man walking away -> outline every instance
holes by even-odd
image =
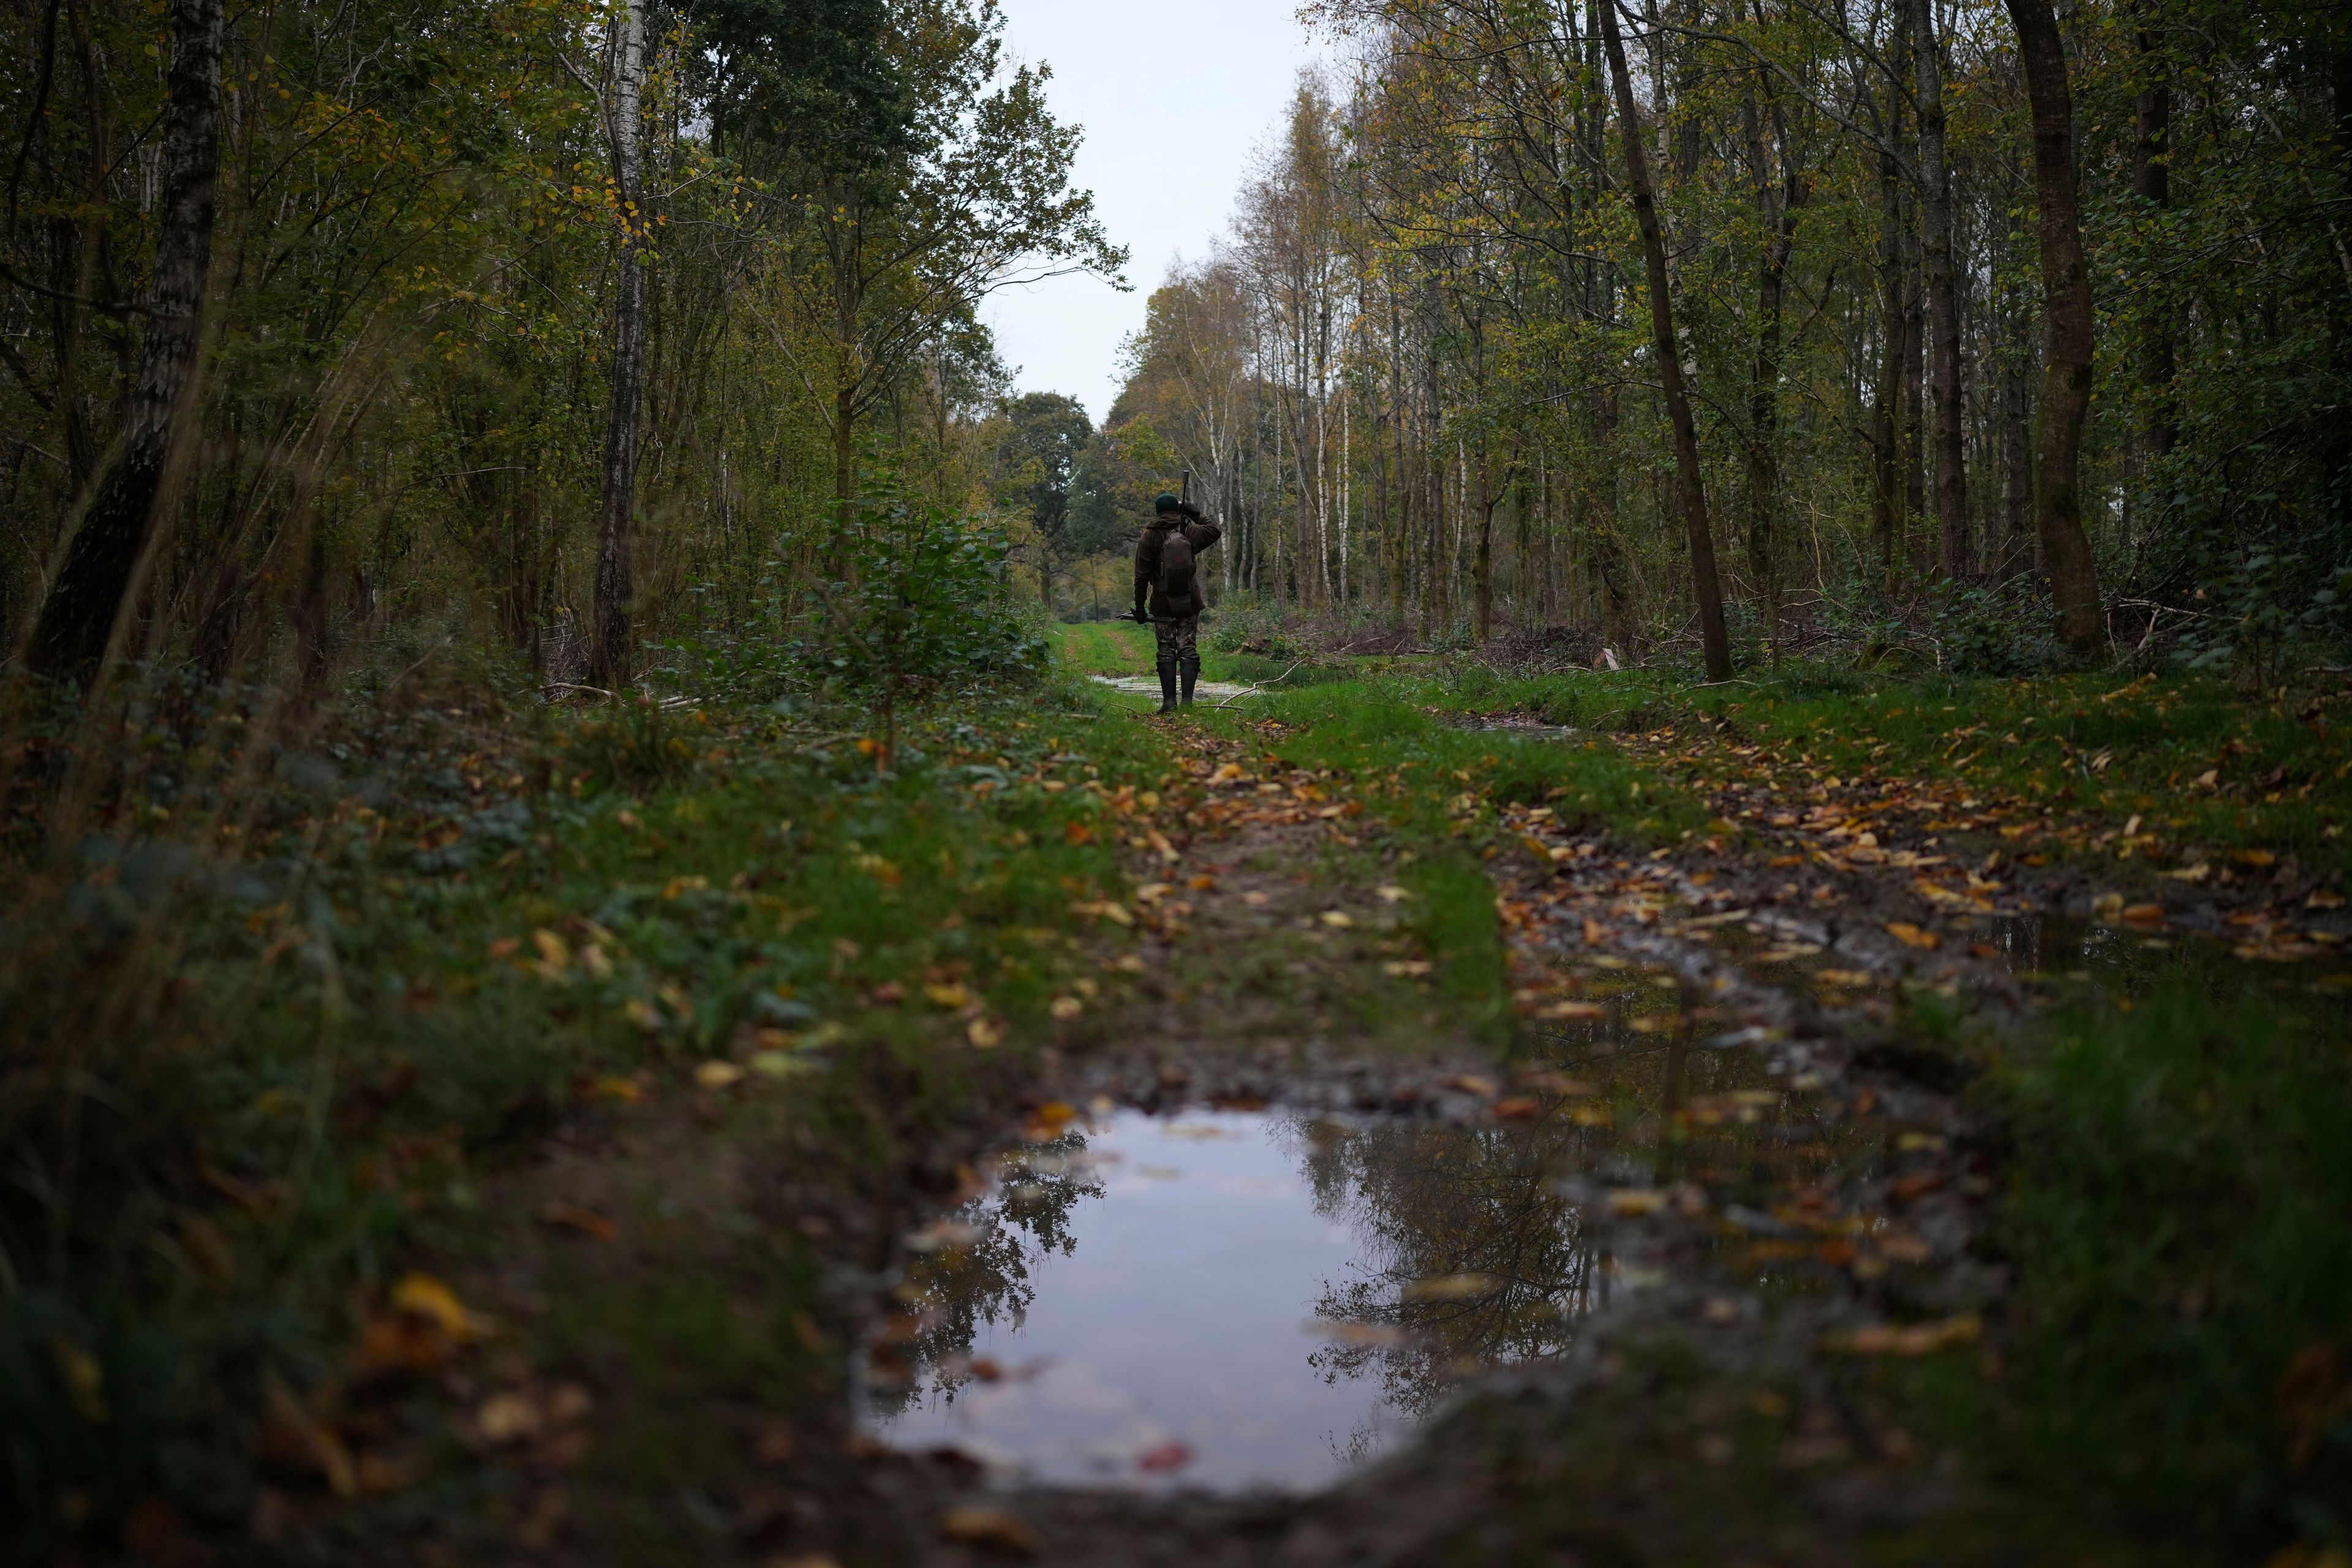
[[[1181,702],[1190,706],[1200,665],[1197,644],[1199,617],[1204,604],[1196,564],[1198,555],[1223,537],[1220,527],[1204,520],[1199,509],[1165,491],[1155,498],[1155,517],[1146,527],[1136,549],[1134,574],[1135,620],[1150,619],[1155,630],[1158,671],[1163,700],[1160,713],[1172,712],[1178,706],[1180,676]]]

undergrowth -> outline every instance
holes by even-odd
[[[979,688],[897,717],[896,748],[854,710],[655,707],[552,711],[471,686],[411,686],[350,710],[293,750],[283,736],[231,731],[276,755],[247,789],[215,787],[251,772],[215,743],[176,747],[175,813],[128,797],[63,858],[14,866],[0,943],[0,1004],[11,1016],[12,1071],[0,1088],[0,1265],[7,1271],[0,1308],[0,1516],[11,1561],[111,1549],[120,1521],[157,1500],[202,1530],[239,1523],[257,1484],[247,1425],[268,1387],[310,1388],[338,1377],[352,1338],[415,1245],[471,1245],[486,1176],[523,1153],[571,1101],[644,1093],[722,1060],[803,1093],[853,1160],[875,1146],[871,1113],[825,1086],[893,1052],[933,1066],[920,1092],[948,1105],[978,1046],[1013,1048],[1068,968],[1073,905],[1120,894],[1117,820],[1166,768],[1158,737],[1140,725],[1108,722],[1086,691],[1047,685]]]
[[[2009,1151],[2008,1181],[1994,1240],[2018,1269],[2020,1312],[1997,1464],[2045,1486],[2096,1498],[2153,1535],[2176,1532],[2252,1553],[2295,1536],[2314,1544],[2352,1545],[2352,1069],[2347,1069],[2341,988],[2228,995],[2203,975],[2177,973],[2125,1012],[2101,999],[2081,998],[2041,1028],[2001,1040],[1986,1092]]]

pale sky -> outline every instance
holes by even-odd
[[[1053,67],[1047,98],[1057,118],[1085,130],[1073,178],[1095,194],[1098,214],[1113,241],[1129,247],[1129,293],[1076,276],[997,292],[982,310],[1019,391],[1061,391],[1079,399],[1097,422],[1107,414],[1121,383],[1117,366],[1120,342],[1142,326],[1146,300],[1177,255],[1197,260],[1223,226],[1255,148],[1268,139],[1312,53],[1292,0],[1003,0],[1008,49],[1024,60]]]

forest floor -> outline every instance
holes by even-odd
[[[2352,1525],[2352,1084],[2347,1084],[2346,692],[2330,686],[2257,700],[2188,682],[1902,682],[1806,670],[1696,693],[1644,675],[1510,680],[1458,669],[1391,674],[1161,721],[1073,685],[920,719],[888,742],[791,722],[646,717],[509,742],[511,770],[475,722],[472,818],[553,752],[556,803],[499,858],[361,862],[337,888],[351,992],[396,968],[334,1066],[325,1148],[303,1132],[319,1047],[310,1027],[249,1063],[204,1155],[213,1199],[178,1229],[216,1317],[265,1296],[310,1326],[239,1347],[256,1404],[248,1462],[113,1479],[140,1561],[1080,1563],[2336,1562]],[[1318,1491],[1187,1488],[1215,1433],[1128,1451],[1088,1484],[1036,1487],[959,1452],[898,1447],[874,1401],[971,1398],[1028,1373],[975,1352],[992,1315],[1045,1301],[1102,1190],[1085,1152],[1135,1111],[1208,1135],[1262,1116],[1326,1176],[1318,1213],[1380,1240],[1368,1288],[1315,1312],[1323,1382],[1370,1386],[1427,1425]],[[258,952],[301,950],[284,904],[238,924]],[[451,810],[413,804],[383,839],[432,847]],[[1044,1210],[1017,1198],[1047,1169],[1080,1176]],[[1115,668],[1124,647],[1080,647],[1073,663]]]

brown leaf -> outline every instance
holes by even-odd
[[[1949,1179],[1948,1173],[1940,1171],[1924,1171],[1912,1173],[1897,1178],[1889,1184],[1889,1194],[1896,1202],[1908,1203],[1945,1185]]]
[[[1936,933],[1907,922],[1896,921],[1887,923],[1885,928],[1889,934],[1906,946],[1923,950],[1932,950],[1939,946],[1941,938]]]
[[[285,1471],[322,1479],[337,1497],[350,1498],[358,1495],[357,1478],[347,1448],[336,1432],[315,1417],[282,1380],[272,1374],[264,1379],[260,1429],[256,1439],[256,1457],[265,1464]]]
[[[1824,1337],[1823,1349],[1833,1352],[1866,1356],[1889,1355],[1917,1357],[1976,1342],[1981,1335],[1981,1321],[1972,1314],[1911,1325],[1871,1324]]]
[[[1014,1556],[1033,1556],[1037,1545],[1034,1532],[1020,1518],[1001,1508],[970,1505],[948,1510],[940,1518],[940,1531],[950,1540]]]
[[[606,1216],[578,1205],[558,1202],[546,1205],[541,1214],[541,1222],[552,1227],[572,1229],[604,1243],[617,1239],[619,1229],[616,1222]]]

